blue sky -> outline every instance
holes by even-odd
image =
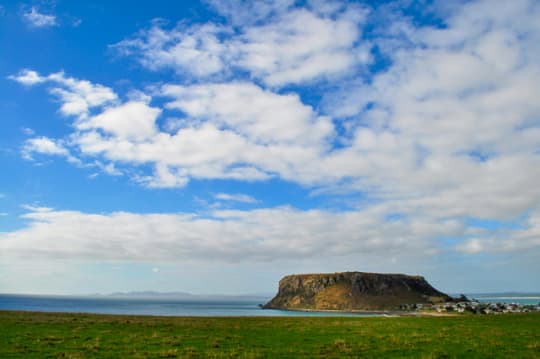
[[[540,91],[540,6],[537,1],[404,1],[210,1],[153,1],[135,8],[129,2],[70,2],[64,1],[0,2],[0,167],[0,292],[77,294],[139,290],[182,291],[205,294],[273,293],[280,277],[292,273],[354,270],[422,274],[441,290],[450,292],[539,291],[540,247],[540,108],[537,96]]]

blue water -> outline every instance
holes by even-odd
[[[467,294],[466,296],[470,299],[476,299],[481,302],[494,303],[505,303],[510,304],[512,303],[526,305],[539,305],[540,301],[540,293],[484,293],[482,294]]]
[[[382,314],[370,313],[343,313],[321,312],[302,312],[262,309],[257,304],[266,302],[267,298],[247,299],[197,299],[141,298],[89,297],[23,295],[0,294],[0,310],[12,310],[58,312],[117,314],[175,316],[376,316]],[[540,301],[540,294],[527,294],[504,293],[500,294],[470,294],[466,296],[471,299],[476,299],[482,302],[515,303],[530,305],[537,305]]]
[[[0,310],[11,310],[60,312],[115,314],[151,315],[170,316],[355,316],[376,316],[380,314],[362,313],[363,314],[342,313],[302,312],[262,309],[258,307],[259,303],[265,302],[265,300],[256,301],[252,299],[248,300],[228,300],[206,299],[195,300],[189,299],[166,299],[158,298],[154,299],[126,298],[91,297],[47,296],[21,295],[0,294]]]

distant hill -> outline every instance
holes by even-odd
[[[130,298],[191,298],[192,294],[185,292],[167,292],[145,291],[133,291],[129,292],[117,292],[105,295],[109,297],[121,298],[125,297]]]
[[[236,295],[218,294],[194,294],[186,292],[168,292],[146,291],[133,291],[129,292],[117,292],[104,295],[100,294],[96,294],[92,296],[111,298],[140,299],[171,300],[204,300],[217,301],[226,300],[224,301],[233,300],[265,301],[272,295],[258,294],[240,294]]]
[[[413,276],[401,274],[386,274],[355,272],[345,272],[341,273],[313,274],[287,275],[279,281],[279,290],[276,296],[262,307],[272,309],[321,310],[390,310],[399,309],[401,305],[424,303],[434,303],[452,301],[451,297],[435,289],[421,276]]]

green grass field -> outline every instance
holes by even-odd
[[[540,358],[540,313],[475,316],[435,317],[285,317],[203,318],[99,315],[55,313],[0,312],[0,358],[21,357],[27,358],[66,357],[76,358],[87,357],[153,357],[172,358],[176,357],[197,358],[350,358],[374,357],[455,358],[469,357],[502,358]]]

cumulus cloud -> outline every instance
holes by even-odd
[[[24,20],[31,26],[37,28],[48,27],[57,25],[56,16],[54,15],[40,13],[36,7],[31,7],[30,11],[23,14]]]
[[[332,11],[321,12],[314,9],[291,9],[285,13],[291,2],[281,1],[279,2],[253,2],[238,4],[229,2],[213,4],[238,27],[231,27],[209,23],[187,26],[182,23],[170,30],[164,29],[159,23],[129,39],[124,40],[112,46],[121,54],[135,56],[142,65],[152,70],[171,68],[184,77],[188,75],[198,80],[212,76],[222,78],[238,70],[244,71],[272,86],[280,86],[313,80],[346,72],[356,66],[370,62],[369,43],[361,41],[359,26],[364,20],[367,13],[364,9],[353,6],[334,6]],[[252,21],[258,18],[265,21],[256,24]],[[248,7],[254,10],[248,13]]]
[[[204,77],[222,72],[225,67],[229,56],[227,45],[222,43],[219,38],[230,30],[213,24],[197,25],[187,28],[182,24],[170,31],[162,29],[158,23],[150,29],[142,32],[135,38],[125,40],[113,46],[123,55],[133,55],[138,58],[142,65],[152,70],[158,70],[164,68],[172,68],[179,72],[186,71],[197,77]]]
[[[397,25],[374,30],[368,45],[363,39],[362,26],[369,14],[365,9],[335,2],[323,6],[291,7],[289,1],[278,4],[262,3],[253,22],[231,15],[231,2],[217,8],[226,16],[231,16],[230,23],[183,25],[168,30],[158,25],[116,45],[152,70],[171,68],[191,76],[153,86],[152,97],[138,95],[123,103],[110,88],[58,74],[44,76],[27,69],[11,78],[25,85],[52,83],[52,93],[61,100],[61,113],[74,117],[74,130],[68,141],[54,140],[41,149],[55,155],[61,150],[53,146],[61,144],[105,163],[153,169],[149,172],[138,171],[135,180],[150,187],[181,187],[193,179],[233,179],[252,182],[274,178],[293,182],[320,192],[361,193],[364,200],[352,206],[371,209],[382,203],[381,218],[366,217],[381,227],[398,226],[413,243],[413,234],[432,241],[422,245],[433,249],[438,235],[458,235],[465,240],[452,248],[463,253],[536,248],[536,212],[540,197],[537,181],[540,176],[540,104],[535,97],[540,91],[540,5],[535,1],[523,0],[495,7],[493,1],[480,0],[452,5],[441,14],[444,26],[418,25],[400,14],[393,15]],[[523,231],[477,233],[466,231],[466,219],[472,217],[513,221],[526,216]],[[355,231],[344,233],[331,242],[339,247],[341,241],[354,250],[362,250],[345,237],[370,229],[355,227],[342,218],[362,219],[350,213],[308,212],[310,217],[327,217]],[[303,102],[311,93],[306,85],[317,78],[333,90],[323,94],[323,107]],[[367,75],[360,65],[368,63],[369,48],[376,45],[388,66]],[[385,229],[358,242],[366,244],[403,237],[398,232],[388,233]],[[295,218],[296,210],[267,211],[268,218],[278,218],[285,212]],[[248,219],[243,211],[225,218],[228,224]],[[306,241],[291,250],[301,253],[302,246],[317,248],[319,242]],[[384,222],[379,220],[398,212],[404,220]],[[335,84],[329,78],[338,73],[344,76]],[[242,79],[226,81],[240,70]],[[272,225],[256,223],[271,232]],[[248,254],[253,242],[244,242]],[[190,225],[203,219],[190,217]],[[292,85],[290,90],[284,91],[281,86]],[[250,212],[251,217],[263,212]]]
[[[317,115],[313,108],[302,103],[296,94],[279,95],[249,83],[213,84],[184,86],[176,85],[165,85],[155,94],[168,100],[164,109],[151,106],[148,102],[132,101],[117,104],[115,92],[105,91],[104,86],[77,81],[86,85],[88,90],[97,89],[97,96],[93,97],[91,91],[74,91],[73,96],[78,96],[83,105],[79,111],[67,111],[65,107],[74,108],[69,100],[61,106],[61,112],[75,116],[73,124],[75,131],[66,142],[74,151],[109,161],[139,165],[150,164],[154,169],[153,175],[136,175],[136,180],[151,187],[176,187],[185,185],[191,178],[211,178],[253,180],[267,179],[276,173],[284,177],[295,177],[296,168],[301,161],[315,160],[324,149],[333,133],[333,127],[329,118]],[[177,120],[178,130],[170,131],[171,127],[161,128],[157,121],[164,110],[178,112],[186,117]],[[27,153],[34,152],[47,153],[30,142]],[[46,77],[47,81],[66,77],[54,74]],[[99,109],[90,113],[91,107]],[[58,150],[50,154],[61,154]],[[26,78],[26,71],[20,76]],[[54,89],[55,94],[60,90]]]
[[[125,139],[135,141],[140,141],[151,137],[157,133],[155,122],[161,111],[160,109],[149,107],[146,103],[131,101],[118,106],[108,108],[103,112],[79,124],[79,129],[100,129],[115,136],[120,139]]]
[[[286,142],[298,144],[307,144],[319,143],[332,134],[333,128],[329,118],[317,116],[311,107],[303,104],[298,95],[294,94],[279,95],[261,88],[251,83],[231,83],[227,84],[210,84],[190,86],[183,86],[167,85],[163,87],[163,95],[176,99],[166,104],[167,108],[180,110],[189,116],[211,123],[220,128],[231,129],[241,134],[254,142],[265,144],[281,142]]]
[[[357,184],[364,188],[378,187],[384,197],[407,198],[400,204],[433,210],[442,215],[471,215],[509,218],[531,207],[539,198],[533,182],[537,175],[540,108],[531,96],[539,91],[538,81],[540,73],[538,44],[540,29],[534,20],[540,12],[539,4],[529,1],[520,1],[504,9],[494,8],[492,1],[475,1],[451,8],[443,28],[406,26],[401,34],[393,34],[391,46],[387,44],[388,38],[381,39],[381,48],[389,48],[387,55],[392,64],[387,70],[375,74],[371,80],[356,79],[344,87],[343,91],[326,95],[326,110],[336,118],[350,118],[345,124],[350,127],[349,147],[334,152],[325,167],[342,176],[362,178]],[[355,161],[361,152],[361,161]]]
[[[282,15],[279,19],[260,26],[246,28],[236,44],[239,53],[238,66],[249,71],[254,76],[261,79],[267,84],[273,86],[280,86],[292,83],[300,83],[316,79],[322,76],[329,76],[346,71],[357,65],[369,63],[370,57],[370,46],[366,44],[356,46],[357,41],[361,43],[359,25],[364,20],[365,12],[355,8],[345,10],[329,18],[305,9],[295,10]]]
[[[24,85],[30,86],[43,83],[49,83],[53,85],[50,89],[50,93],[57,97],[62,104],[59,111],[64,115],[69,116],[77,116],[81,118],[87,117],[91,109],[115,102],[119,96],[111,89],[105,86],[98,84],[94,84],[86,80],[81,80],[71,77],[65,76],[64,72],[53,73],[46,76],[42,76],[37,72],[29,69],[25,69],[20,71],[17,75],[12,75],[9,78]]]
[[[35,137],[27,140],[23,148],[23,157],[27,159],[32,159],[32,153],[38,153],[42,154],[53,155],[68,156],[69,152],[63,145],[49,138],[45,137]]]
[[[46,78],[41,76],[35,71],[27,69],[22,69],[17,75],[13,75],[8,77],[10,79],[18,82],[24,85],[31,86],[37,84],[42,83],[46,81]]]

